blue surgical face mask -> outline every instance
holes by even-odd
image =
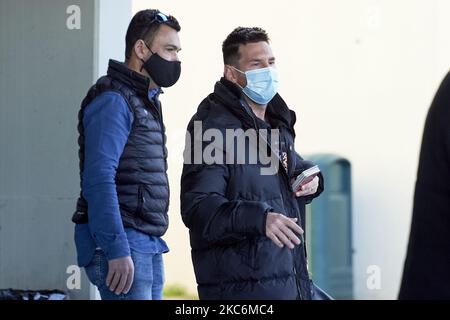
[[[259,69],[251,70],[244,72],[232,66],[230,66],[241,73],[245,74],[246,78],[247,85],[242,89],[245,95],[257,104],[264,105],[268,104],[276,94],[278,90],[278,77],[276,69],[271,67],[263,68]]]

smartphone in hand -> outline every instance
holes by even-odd
[[[313,166],[299,174],[292,184],[292,188],[294,192],[295,192],[299,191],[302,186],[310,182],[320,173],[320,168],[316,165]]]

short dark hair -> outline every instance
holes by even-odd
[[[136,42],[140,39],[144,40],[149,46],[153,41],[155,36],[161,24],[165,24],[176,30],[178,33],[181,29],[179,23],[176,18],[170,15],[167,15],[168,20],[164,22],[156,23],[156,16],[161,12],[156,9],[148,9],[137,12],[132,19],[128,27],[126,35],[126,43],[125,56],[128,60],[131,56],[132,49]]]
[[[257,27],[237,27],[229,34],[225,40],[222,45],[222,49],[224,64],[232,65],[236,65],[240,58],[239,51],[239,46],[249,43],[261,42],[262,41],[269,42],[269,38],[267,32],[261,28]]]

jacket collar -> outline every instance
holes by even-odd
[[[242,90],[238,86],[224,78],[222,78],[215,84],[214,96],[221,100],[228,109],[236,116],[240,119],[244,126],[249,127],[254,127],[256,122],[255,120],[256,116],[253,112],[250,107],[242,104],[243,96]],[[278,93],[277,93],[267,106],[266,114],[270,124],[274,127],[284,126],[294,134],[293,127],[296,121],[295,112],[289,109],[285,102]]]
[[[147,97],[150,83],[150,78],[147,77],[127,67],[124,63],[111,59],[110,58],[109,62],[107,74],[113,78],[118,80],[122,82],[131,88],[133,88],[139,96]]]

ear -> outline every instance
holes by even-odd
[[[228,65],[224,65],[224,77],[229,81],[234,83],[238,83],[238,78],[235,70],[229,66]]]
[[[140,39],[136,41],[134,45],[133,50],[138,59],[143,60],[145,60],[147,53],[148,50],[146,46],[143,41],[143,40]]]

